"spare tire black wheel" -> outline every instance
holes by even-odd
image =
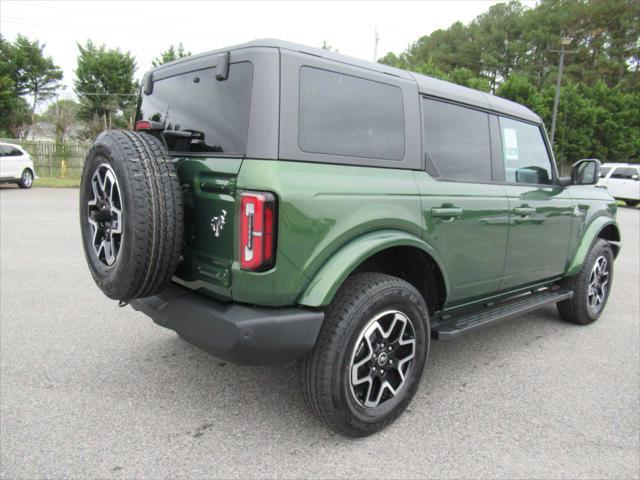
[[[183,245],[184,218],[181,188],[175,167],[161,141],[150,134],[119,130],[112,130],[101,133],[89,150],[83,170],[80,194],[80,222],[85,256],[92,275],[99,288],[110,298],[126,302],[132,299],[154,295],[166,286],[178,266]]]

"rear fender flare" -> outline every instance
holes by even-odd
[[[310,307],[321,307],[329,304],[342,284],[357,267],[368,258],[381,251],[389,248],[401,246],[415,247],[423,251],[434,260],[442,272],[447,296],[449,292],[449,284],[443,262],[435,250],[428,244],[419,238],[409,233],[397,230],[382,230],[365,234],[340,248],[320,269],[314,276],[304,292],[299,298],[298,303]]]

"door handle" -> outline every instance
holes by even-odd
[[[514,209],[514,213],[521,216],[526,216],[531,215],[536,213],[536,208],[532,207],[517,207],[515,208]]]
[[[450,218],[459,217],[463,215],[463,209],[455,207],[443,207],[439,208],[432,208],[431,211],[432,216],[435,217]]]

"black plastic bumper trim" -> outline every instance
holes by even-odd
[[[304,355],[314,348],[324,317],[324,312],[293,307],[281,308],[256,307],[237,303],[222,303],[181,286],[172,284],[156,296],[133,300],[129,303],[133,308],[151,317],[156,324],[174,330],[190,343],[220,358],[239,364],[273,364],[290,362]]]

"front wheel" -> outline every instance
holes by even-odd
[[[636,200],[625,200],[626,205],[632,207],[633,207],[637,206],[640,202],[640,201]]]
[[[558,309],[562,318],[570,322],[582,325],[587,325],[597,320],[603,312],[611,290],[613,278],[613,266],[614,258],[612,248],[606,240],[598,238],[589,252],[580,272],[574,276],[563,279],[563,287],[572,290],[575,295],[571,298],[558,303]]]
[[[302,360],[301,375],[303,395],[309,408],[332,428],[346,435],[359,437],[369,435],[387,426],[405,410],[418,388],[429,351],[430,341],[428,312],[423,298],[413,286],[398,278],[378,273],[359,273],[347,279],[329,308],[315,349]]]
[[[20,188],[27,189],[32,187],[33,183],[33,174],[30,169],[25,169],[22,173],[20,180],[18,181],[18,185]]]

